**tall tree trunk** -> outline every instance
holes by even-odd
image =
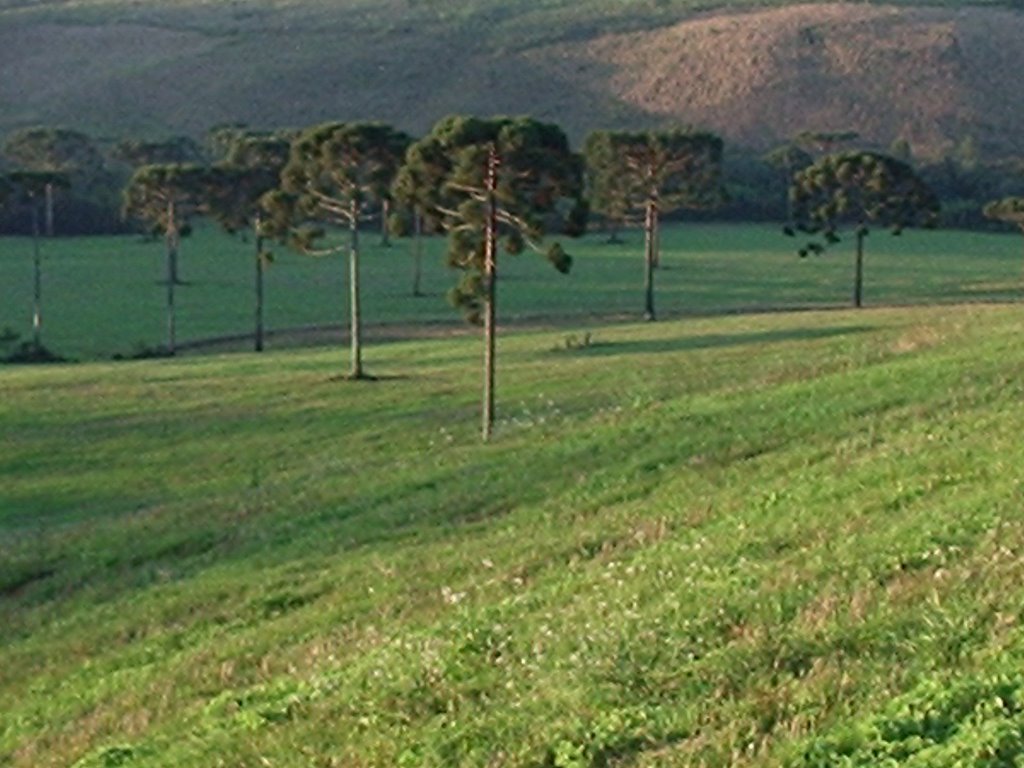
[[[167,256],[167,290],[166,294],[167,314],[167,353],[173,356],[176,350],[175,286],[176,282],[179,239],[174,203],[172,199],[168,204],[167,223],[165,237]]]
[[[176,212],[174,200],[170,199],[168,202],[167,216],[168,220],[168,237],[174,237],[174,248],[168,248],[168,280],[176,284],[180,283],[178,264],[178,245],[180,241],[180,234],[176,220]]]
[[[415,298],[422,296],[421,284],[422,272],[423,231],[423,225],[422,214],[418,207],[414,207],[414,237],[413,260],[413,273],[412,294]]]
[[[255,315],[254,348],[256,352],[262,352],[264,347],[264,277],[263,238],[261,232],[261,215],[257,213],[254,220],[255,250]]]
[[[390,207],[390,199],[384,198],[381,204],[381,246],[389,248],[391,244],[390,239],[389,225]]]
[[[648,201],[646,205],[644,230],[645,240],[644,276],[645,304],[644,319],[648,321],[655,321],[654,298],[654,257],[657,222],[657,205],[653,199]]]
[[[657,269],[660,268],[660,228],[658,220],[658,212],[656,208],[655,213],[655,219],[652,231],[652,240],[653,244],[652,249],[652,262],[653,268]]]
[[[54,185],[48,182],[45,186],[45,204],[46,208],[45,213],[46,237],[53,238],[55,229],[54,224]]]
[[[786,221],[786,225],[792,225],[794,221],[793,212],[793,202],[790,196],[790,189],[793,184],[794,173],[792,160],[788,151],[784,160],[785,199]]]
[[[363,378],[364,374],[362,366],[361,351],[361,319],[360,306],[358,216],[359,210],[359,203],[354,200],[350,203],[350,247],[349,251],[350,317],[351,365],[350,377],[354,379]]]
[[[863,262],[863,248],[864,234],[863,227],[859,227],[856,236],[856,250],[853,301],[854,305],[857,309],[862,306]]]
[[[485,230],[484,273],[484,369],[482,415],[482,436],[484,441],[488,441],[492,435],[494,419],[496,377],[495,373],[496,331],[496,243],[497,213],[496,192],[498,159],[496,148],[492,146],[489,151],[486,181],[487,206]]]
[[[32,226],[33,258],[33,345],[36,350],[41,349],[42,300],[42,287],[40,244],[39,210],[38,201],[34,195],[30,197]]]

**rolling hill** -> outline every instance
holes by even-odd
[[[741,144],[763,148],[802,130],[856,129],[868,140],[884,146],[902,137],[919,156],[937,156],[969,138],[983,154],[996,157],[1024,153],[1024,82],[1016,75],[1024,66],[1024,12],[999,7],[830,4],[769,7],[740,4],[709,12],[681,0],[623,4],[605,1],[528,3],[481,0],[455,5],[428,0],[322,3],[317,0],[208,2],[78,0],[74,2],[6,2],[0,5],[0,131],[41,123],[70,125],[100,135],[201,133],[212,125],[233,122],[262,126],[296,126],[329,119],[378,118],[419,133],[450,112],[527,113],[562,123],[576,141],[594,127],[635,127],[682,121],[710,128]]]

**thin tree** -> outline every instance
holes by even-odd
[[[462,310],[468,320],[484,327],[482,438],[488,441],[493,431],[496,376],[496,309],[499,239],[507,252],[517,253],[528,247],[538,251],[553,214],[559,214],[565,234],[580,234],[585,223],[581,218],[582,162],[572,151],[560,127],[528,118],[482,119],[454,115],[439,121],[428,135],[411,146],[396,184],[402,198],[420,201],[427,217],[438,222],[449,234],[449,265],[463,272],[460,282],[448,293],[451,303]],[[572,260],[559,243],[550,244],[545,254],[558,272],[569,272]]]
[[[644,320],[655,320],[654,295],[654,270],[660,260],[660,218],[666,213],[685,208],[696,209],[713,207],[722,201],[721,173],[723,142],[718,136],[705,132],[672,130],[655,132],[624,132],[598,131],[588,137],[587,146],[591,148],[590,158],[599,158],[602,164],[593,177],[605,179],[618,188],[614,193],[615,205],[626,212],[626,223],[642,225],[645,237],[644,260]]]
[[[796,175],[790,192],[796,229],[815,236],[799,250],[800,257],[823,253],[827,247],[840,241],[839,231],[844,226],[852,227],[855,238],[853,305],[862,307],[864,241],[869,232],[869,225],[887,226],[896,236],[909,226],[934,226],[939,212],[939,201],[929,187],[920,179],[909,165],[887,156],[872,152],[849,152],[825,156]]]
[[[983,213],[988,218],[1016,226],[1024,233],[1024,198],[1018,197],[1007,197],[1002,199],[989,202],[984,206]]]
[[[398,205],[389,218],[389,230],[398,237],[412,235],[412,297],[422,297],[422,265],[424,246],[424,235],[437,233],[442,227],[442,218],[435,212],[434,216],[428,213],[438,196],[431,184],[438,183],[444,168],[444,162],[423,164],[422,145],[419,150],[419,165],[405,163],[396,177],[391,190],[391,197]]]
[[[42,269],[41,246],[41,205],[45,216],[45,204],[56,188],[65,187],[69,184],[66,175],[54,172],[38,171],[16,171],[7,176],[4,183],[5,193],[28,209],[30,218],[30,226],[33,258],[32,347],[38,354],[42,349]]]
[[[621,183],[619,158],[615,155],[615,149],[607,131],[598,131],[588,135],[585,141],[583,152],[585,167],[585,185],[586,195],[590,208],[604,218],[608,228],[608,243],[620,243],[619,230],[628,224],[630,216],[630,196],[625,186]]]
[[[388,229],[391,235],[401,238],[406,237],[411,237],[411,244],[410,248],[412,260],[411,296],[416,297],[424,296],[422,288],[423,259],[425,224],[421,206],[414,201],[406,204],[396,200],[397,204],[392,207],[388,220]]]
[[[210,169],[204,190],[205,206],[209,214],[227,231],[232,234],[251,230],[254,238],[255,290],[254,323],[254,349],[258,352],[264,349],[264,278],[265,266],[273,257],[264,247],[264,226],[261,199],[278,186],[281,171],[288,158],[290,143],[287,138],[275,135],[236,135],[227,150],[225,160]]]
[[[180,283],[178,265],[181,235],[188,229],[189,218],[200,211],[209,182],[210,170],[198,165],[146,165],[136,170],[125,188],[123,210],[125,215],[140,219],[148,224],[153,232],[163,234],[166,251],[166,264],[167,354],[174,355],[176,350],[175,286]]]
[[[405,134],[383,123],[328,123],[307,129],[292,143],[289,159],[282,172],[280,190],[270,193],[264,200],[279,236],[286,234],[289,243],[305,254],[324,255],[347,249],[349,256],[349,292],[351,360],[349,376],[354,379],[366,378],[362,362],[359,245],[359,223],[374,218],[387,194],[409,141]],[[324,242],[325,227],[348,230],[348,245]]]

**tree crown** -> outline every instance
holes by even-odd
[[[315,126],[304,131],[291,143],[288,159],[282,171],[280,188],[267,194],[263,200],[276,237],[289,240],[294,247],[307,252],[317,252],[316,244],[325,234],[324,226],[355,226],[359,221],[372,215],[370,205],[386,198],[410,138],[389,125],[381,123],[336,123]],[[320,251],[337,249],[320,247]]]
[[[139,218],[150,224],[154,231],[166,231],[203,209],[204,193],[209,184],[210,170],[203,166],[192,164],[144,165],[135,171],[126,186],[123,195],[123,215]]]
[[[638,132],[596,131],[588,137],[585,147],[588,169],[588,180],[596,209],[608,215],[638,221],[647,206],[653,203],[661,212],[687,208],[708,208],[719,204],[724,196],[721,184],[721,170],[723,143],[719,137],[707,132],[672,129],[664,131]]]
[[[393,188],[397,200],[420,207],[427,216],[449,233],[449,264],[465,274],[448,298],[474,322],[479,320],[482,299],[487,222],[492,203],[497,236],[508,253],[519,253],[526,247],[540,249],[540,239],[553,228],[570,235],[579,233],[583,226],[581,159],[570,150],[568,140],[560,127],[527,117],[497,117],[488,119],[462,116],[450,116],[439,121],[428,135],[411,145]],[[566,273],[572,265],[569,256],[557,242],[547,250],[547,257],[558,270]]]
[[[796,229],[811,234],[823,234],[825,244],[813,240],[800,251],[801,255],[823,252],[826,245],[839,242],[838,229],[845,224],[853,224],[860,235],[867,234],[870,223],[890,228],[897,235],[907,226],[934,226],[939,212],[938,198],[907,164],[884,155],[872,152],[847,152],[825,156],[795,175],[790,192]],[[793,234],[792,230],[787,228],[787,234]]]
[[[84,133],[64,128],[37,127],[19,131],[8,138],[4,145],[3,153],[16,164],[27,170],[75,173],[94,173],[103,166],[103,159],[93,140]]]

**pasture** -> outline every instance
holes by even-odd
[[[470,337],[376,345],[373,383],[340,380],[336,349],[204,356],[188,359],[3,368],[0,423],[0,766],[96,766],[762,766],[1011,764],[1022,743],[1024,530],[1020,517],[1024,376],[1019,306],[949,304],[944,306],[692,317],[649,324],[581,322],[546,330],[511,330],[502,336],[497,440],[481,447],[476,430],[479,343]],[[709,229],[685,230],[700,257],[686,256],[680,229],[662,284],[679,275],[679,293],[662,291],[663,306],[688,311],[702,293],[746,307],[770,293],[811,302],[799,270],[835,270],[835,303],[846,294],[838,261],[802,262],[696,239]],[[952,299],[1017,275],[1018,261],[991,253],[976,256],[1005,271],[977,276],[962,252],[933,255],[949,237],[906,237],[906,260],[935,268],[915,278],[911,269],[884,277],[881,254],[867,272],[901,300]],[[566,297],[557,274],[503,284],[506,308],[553,314],[534,294]],[[582,252],[614,274],[629,274],[637,263],[590,241]],[[682,281],[687,268],[732,269],[746,280]],[[185,260],[185,276],[200,283],[199,264],[225,267],[212,256]],[[564,282],[598,285],[581,254],[581,271]],[[566,333],[590,330],[590,345],[568,348]]]
[[[824,257],[801,260],[795,255],[796,242],[767,225],[686,224],[666,227],[663,239],[663,267],[656,275],[656,303],[660,316],[705,315],[757,310],[848,306],[852,281],[852,244],[845,241]],[[163,241],[126,237],[56,239],[43,243],[44,344],[72,359],[96,359],[159,346],[165,340]],[[878,230],[867,241],[865,301],[868,306],[1019,299],[1024,260],[1018,235],[952,231],[911,231],[898,239]],[[628,230],[623,244],[609,245],[599,233],[566,244],[576,260],[571,275],[561,277],[533,253],[500,259],[499,317],[504,323],[567,324],[569,328],[638,317],[642,308],[642,235]],[[219,345],[203,342],[252,333],[253,246],[209,228],[201,228],[182,245],[182,285],[177,291],[179,342],[215,349],[248,349],[245,339]],[[379,246],[379,237],[368,231],[363,238],[363,310],[370,337],[398,338],[449,332],[465,327],[444,296],[457,277],[444,263],[444,239],[428,238],[423,273],[424,297],[412,298],[411,242],[396,239],[389,249]],[[348,323],[345,256],[316,259],[297,255],[280,246],[266,279],[268,329],[279,332],[269,347],[309,343],[311,334],[281,333],[290,329],[340,327]],[[0,239],[0,325],[29,336],[31,314],[31,242],[18,237]],[[338,334],[320,334],[324,340],[337,340]]]

